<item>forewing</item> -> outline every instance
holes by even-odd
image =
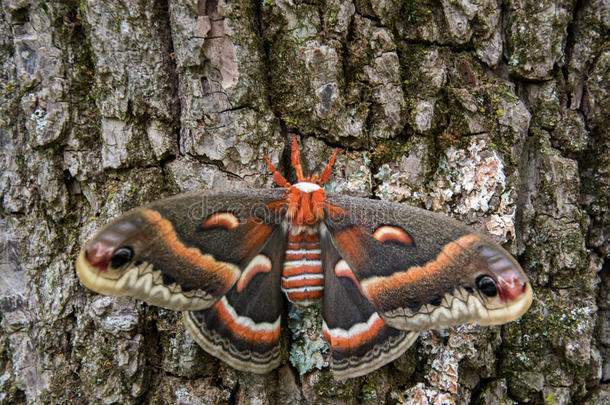
[[[189,193],[155,202],[147,206],[130,211],[103,228],[81,251],[77,260],[78,275],[83,284],[94,291],[108,295],[136,297],[149,303],[177,310],[196,310],[210,307],[224,295],[242,276],[243,271],[280,226],[283,216],[283,200],[286,193],[282,190],[249,190],[240,192],[220,193]]]
[[[500,246],[448,217],[405,205],[336,195],[329,193],[327,197],[325,224],[339,253],[351,270],[361,290],[388,325],[405,330],[422,330],[472,322],[486,325],[504,323],[517,318],[529,307],[532,297],[531,286],[517,262]]]
[[[395,329],[386,324],[369,301],[363,296],[358,284],[345,260],[339,254],[326,227],[322,224],[321,235],[322,265],[325,279],[323,305],[323,333],[331,348],[332,367],[334,375],[339,378],[357,377],[372,371],[392,361],[404,353],[417,337],[418,333]]]

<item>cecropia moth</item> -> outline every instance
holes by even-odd
[[[281,364],[280,335],[285,297],[297,306],[322,305],[324,336],[331,348],[330,361],[335,377],[342,378],[363,375],[396,359],[416,340],[419,331],[471,322],[483,325],[503,324],[519,317],[529,308],[532,300],[531,285],[516,260],[497,244],[448,217],[402,204],[337,195],[323,190],[322,185],[329,179],[337,150],[320,176],[304,177],[295,136],[292,148],[292,165],[299,181],[292,185],[267,161],[276,183],[283,188],[229,192],[195,192],[161,200],[129,212],[104,227],[80,252],[76,264],[79,279],[87,287],[104,295],[131,296],[162,307],[183,311],[185,328],[206,351],[237,369],[257,373],[267,373]]]

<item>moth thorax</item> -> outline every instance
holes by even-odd
[[[321,189],[321,188],[318,184],[310,182],[300,182],[293,185],[296,188],[305,193],[310,193]]]
[[[324,285],[324,279],[321,264],[321,254],[319,238],[319,233],[317,227],[301,226],[291,226],[286,247],[284,265],[282,275],[282,291],[284,291],[290,301],[300,306],[306,306],[312,304],[322,298]]]
[[[289,230],[289,239],[288,243],[290,243],[291,236],[295,240],[299,238],[305,238],[307,237],[302,235],[314,235],[319,244],[319,231],[318,227],[310,226],[299,226],[291,224]]]

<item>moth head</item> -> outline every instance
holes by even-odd
[[[283,177],[266,156],[264,157],[272,174],[274,181],[281,187],[289,188],[290,192],[288,199],[288,207],[286,213],[286,217],[291,220],[293,226],[317,226],[324,217],[324,191],[322,187],[330,178],[333,166],[339,149],[336,149],[321,175],[305,176],[301,162],[296,135],[293,134],[293,138],[291,158],[292,167],[295,169],[297,177],[297,183],[292,185]]]
[[[335,162],[338,151],[338,149],[335,150],[328,163],[320,175],[316,174],[309,176],[305,176],[300,159],[300,153],[298,147],[298,142],[295,134],[292,135],[293,141],[291,151],[291,164],[295,171],[297,178],[297,182],[295,185],[300,192],[311,193],[321,188],[330,178],[333,166]],[[290,188],[291,184],[284,178],[272,164],[267,156],[264,156],[276,184],[282,187]]]
[[[136,257],[144,244],[144,235],[140,217],[134,215],[124,218],[105,227],[85,246],[79,254],[76,265],[79,278],[87,288],[103,294],[112,295],[121,295],[117,287],[117,281],[136,263]]]
[[[465,288],[468,299],[477,299],[481,304],[475,322],[482,325],[491,325],[502,324],[517,319],[528,309],[532,301],[532,288],[526,276],[520,266],[513,257],[497,245],[483,242],[472,247],[476,252],[472,256],[472,260],[467,264],[468,280]]]

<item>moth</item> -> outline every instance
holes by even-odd
[[[396,359],[412,345],[420,331],[472,322],[482,325],[498,325],[517,319],[530,307],[533,288],[515,259],[495,242],[446,216],[402,204],[344,196],[325,191],[321,186],[328,181],[337,154],[336,150],[321,175],[304,177],[296,135],[293,139],[291,160],[299,182],[290,185],[265,156],[274,180],[282,188],[228,192],[195,192],[164,199],[130,211],[105,226],[79,253],[76,263],[78,277],[88,289],[107,295],[134,297],[155,305],[183,312],[185,327],[203,349],[236,369],[256,373],[266,373],[281,365],[280,341],[284,297],[300,307],[321,303],[323,320],[322,332],[331,349],[330,358],[333,374],[338,378],[356,377],[374,370]]]

